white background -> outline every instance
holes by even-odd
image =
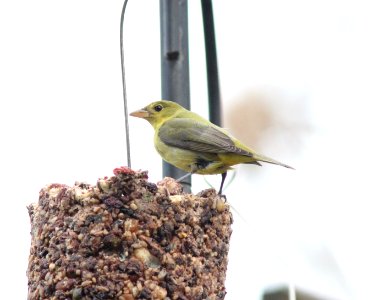
[[[233,181],[225,191],[229,201],[235,210],[226,286],[228,293],[226,299],[258,299],[264,289],[279,284],[291,284],[329,299],[379,299],[385,283],[384,202],[384,142],[385,22],[381,1],[245,1],[214,1],[222,95],[226,125],[230,131],[251,132],[254,124],[243,119],[249,108],[238,109],[242,99],[254,98],[271,110],[274,124],[262,133],[257,150],[292,165],[297,171],[266,165],[262,168],[251,166],[239,167]],[[0,280],[2,299],[25,299],[27,292],[26,272],[29,250],[29,221],[26,206],[38,200],[38,192],[45,184],[56,182],[72,185],[76,180],[95,183],[98,177],[112,174],[112,169],[126,163],[119,49],[119,21],[122,1],[21,0],[0,2],[0,120],[1,156]],[[159,1],[129,1],[126,14],[125,36],[128,107],[132,111],[160,98]],[[207,117],[207,104],[203,35],[199,1],[190,1],[189,9],[192,110]],[[152,146],[152,127],[144,121],[130,118],[132,168],[149,170],[150,180],[154,182],[161,180],[161,160]],[[195,192],[208,187],[201,175],[193,178]],[[208,176],[204,178],[217,187],[220,176]]]

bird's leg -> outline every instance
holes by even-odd
[[[191,171],[190,173],[188,173],[177,179],[176,182],[180,182],[189,176],[193,174]]]
[[[225,196],[223,195],[222,195],[222,191],[225,179],[226,179],[227,173],[228,172],[225,172],[221,174],[222,178],[219,191],[218,194],[221,196]]]
[[[189,176],[193,174],[198,170],[198,166],[196,166],[195,164],[191,166],[191,171],[188,173],[177,179],[176,182],[180,182]]]

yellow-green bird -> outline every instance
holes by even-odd
[[[260,162],[264,162],[274,164],[293,169],[292,167],[270,158],[256,153],[251,149],[243,144],[224,130],[195,113],[188,110],[176,103],[171,101],[161,100],[152,103],[143,108],[130,114],[132,116],[142,118],[148,121],[153,127],[155,131],[154,140],[155,148],[164,160],[178,168],[183,170],[191,174],[222,174],[222,179],[219,191],[219,195],[221,195],[223,186],[228,170],[234,165],[241,164],[255,164],[261,166]],[[184,176],[178,180],[183,180]]]

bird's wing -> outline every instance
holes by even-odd
[[[167,145],[197,152],[216,153],[234,153],[251,157],[254,155],[247,151],[237,147],[235,145],[231,138],[216,128],[196,121],[189,118],[176,118],[166,121],[160,128],[158,134],[161,141]]]

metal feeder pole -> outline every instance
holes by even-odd
[[[178,103],[187,109],[190,109],[190,95],[189,72],[188,39],[188,15],[187,0],[160,0],[161,44],[161,66],[162,88],[162,99],[174,101]],[[165,162],[163,162],[163,176],[167,176],[178,179],[187,173]],[[191,192],[191,177],[188,177],[180,183],[182,183],[186,192]]]
[[[219,126],[222,126],[221,109],[220,92],[219,81],[218,68],[216,47],[215,30],[213,13],[212,0],[201,0],[202,11],[204,31],[205,43],[206,56],[207,78],[208,93],[209,105],[209,115],[210,121]]]
[[[187,0],[160,0],[161,41],[161,65],[162,87],[162,99],[176,102],[190,110],[189,62],[188,49],[188,15]],[[220,126],[222,122],[218,69],[213,11],[211,0],[201,0],[204,30],[206,54],[207,79],[209,106],[209,115],[210,121]],[[186,174],[186,173],[163,161],[163,175],[175,178],[179,178]],[[187,177],[182,183],[186,192],[191,192],[191,177]]]

